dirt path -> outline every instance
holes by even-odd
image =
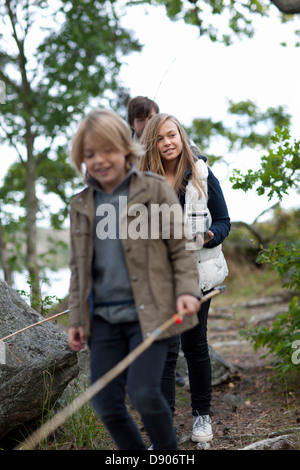
[[[209,328],[209,343],[220,355],[234,366],[234,371],[228,383],[213,387],[213,397],[211,411],[213,424],[214,438],[210,445],[211,450],[230,450],[239,449],[259,440],[291,433],[289,441],[285,443],[283,447],[300,450],[300,393],[289,390],[286,384],[272,381],[272,369],[269,358],[261,359],[262,351],[255,353],[252,346],[240,335],[241,327],[245,328],[267,314],[286,310],[287,303],[275,303],[271,305],[255,305],[251,308],[240,306],[234,306],[222,310],[212,309]],[[181,449],[195,449],[196,445],[190,441],[191,424],[188,391],[177,386],[177,410],[175,418],[175,423],[181,442]]]

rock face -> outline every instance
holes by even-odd
[[[33,420],[40,418],[43,412],[48,409],[50,403],[54,403],[60,396],[70,381],[78,375],[77,355],[69,349],[67,341],[67,334],[50,321],[29,329],[9,338],[1,343],[2,349],[5,344],[5,359],[2,351],[0,367],[0,439],[21,425]],[[8,286],[6,282],[0,280],[0,339],[31,324],[41,321],[44,318],[24,302],[16,292]]]

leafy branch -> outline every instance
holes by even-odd
[[[275,196],[282,200],[283,196],[293,189],[298,188],[300,171],[300,155],[299,151],[300,141],[291,141],[290,131],[286,128],[282,129],[276,126],[275,135],[270,138],[274,144],[274,148],[268,149],[267,155],[262,157],[261,162],[261,167],[258,171],[248,170],[247,174],[242,174],[239,170],[235,170],[229,180],[233,183],[233,189],[241,189],[246,192],[256,186],[257,195],[263,195],[267,193],[269,200]]]

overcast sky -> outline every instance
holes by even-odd
[[[292,134],[299,139],[300,121],[300,49],[293,47],[295,39],[293,32],[295,28],[292,24],[281,25],[277,17],[277,10],[273,6],[271,19],[255,19],[256,35],[251,39],[235,40],[235,45],[228,47],[218,43],[213,43],[206,37],[199,38],[197,28],[187,25],[182,22],[171,22],[166,16],[164,8],[141,7],[130,10],[123,20],[123,25],[134,30],[136,36],[144,46],[142,53],[134,53],[126,59],[127,65],[123,66],[121,76],[124,85],[130,88],[131,96],[144,95],[156,100],[161,111],[176,115],[186,127],[197,117],[228,121],[227,109],[229,98],[235,102],[249,99],[255,102],[263,112],[269,107],[284,105],[292,116]],[[234,167],[245,171],[249,168],[259,168],[261,153],[250,151],[245,151],[240,154],[225,155],[227,165],[213,165],[213,171],[221,182],[232,219],[252,222],[262,210],[273,205],[276,201],[269,202],[266,198],[256,196],[254,191],[245,194],[241,191],[232,190],[227,176]],[[286,207],[299,205],[300,199],[293,195],[283,200]],[[281,42],[288,42],[288,47],[279,46]],[[298,15],[298,29],[300,29],[300,15]]]

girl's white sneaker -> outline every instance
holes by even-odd
[[[193,428],[191,440],[194,442],[208,442],[212,440],[213,438],[212,428],[211,423],[211,419],[209,415],[199,415],[193,417]]]

